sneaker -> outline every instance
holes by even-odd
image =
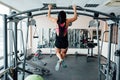
[[[59,71],[60,66],[61,62],[59,61],[58,61],[55,67],[55,70],[58,71]]]
[[[66,66],[64,59],[61,63],[61,64],[63,68],[67,68],[67,64]]]

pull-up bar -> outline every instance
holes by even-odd
[[[26,14],[38,11],[43,11],[48,10],[48,6],[47,8],[48,4],[43,4],[43,7],[42,8],[38,8],[25,11],[11,15],[6,18],[10,19],[17,16],[22,14]],[[109,17],[104,19],[114,19],[119,20],[119,18],[111,16],[111,15],[101,12],[93,10],[87,9],[85,9],[79,6],[76,7],[78,11],[90,12],[91,13],[99,13],[97,14],[102,15],[107,17]],[[52,10],[64,9],[69,10],[73,10],[72,7],[57,7],[56,4],[51,4],[53,5]],[[45,13],[34,14],[30,16],[26,15],[29,17],[33,17],[34,16],[47,14],[47,12]],[[94,17],[94,15],[84,14],[86,13],[80,13],[78,12],[78,14],[87,16]],[[72,14],[74,13],[68,12],[66,12]],[[57,12],[52,13],[54,14]],[[103,19],[105,18],[100,18]],[[99,18],[98,17],[98,19],[99,19]]]

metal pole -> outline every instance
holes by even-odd
[[[101,43],[101,47],[100,50],[101,48],[100,53],[102,56],[102,49],[103,45],[104,35],[106,32],[110,32],[108,31],[104,31],[102,35],[102,36],[101,40],[102,39]]]
[[[16,48],[16,45],[15,45],[15,36],[14,36],[14,32],[13,29],[7,29],[9,31],[10,37],[9,38],[11,38],[9,39],[10,40],[9,44],[10,46],[9,46],[11,51],[10,51],[10,67],[13,66],[13,62],[12,61],[13,61],[13,54],[12,53],[13,53],[12,51],[13,51],[13,46],[14,46],[14,50]],[[10,33],[11,30],[11,33]],[[14,65],[14,66],[16,66]],[[10,39],[11,39],[11,40]],[[14,45],[13,44],[14,44]],[[11,56],[12,56],[12,57]]]
[[[9,49],[8,47],[9,52],[8,52],[10,56],[9,57],[9,65],[8,66],[10,67],[14,64],[12,63],[13,57],[13,53],[12,55],[13,51],[13,48],[14,44],[13,46],[14,42],[14,31],[11,29],[13,29],[12,26],[13,28],[12,24],[13,26],[12,21],[10,24],[9,22],[9,27],[8,32],[9,30],[8,34],[9,32],[9,38],[8,36],[9,40]]]
[[[23,73],[22,80],[24,80],[25,76],[25,67],[26,61],[27,49],[28,40],[29,30],[29,19],[31,18],[28,18],[27,21],[27,32],[25,45],[25,51],[24,56],[23,69]]]
[[[101,79],[100,66],[100,56],[101,56],[100,52],[99,39],[99,22],[97,18],[96,22],[97,22],[96,28],[97,28],[96,32],[97,30],[97,43],[98,49],[97,47],[98,51],[98,80],[102,80]]]
[[[3,47],[4,51],[4,69],[7,69],[8,67],[8,57],[7,50],[8,52],[7,43],[7,15],[3,15],[3,19],[4,23],[3,21],[4,27],[3,25],[4,29],[3,27],[4,31],[4,34],[3,32],[4,38],[4,45],[3,43],[4,49]],[[5,73],[4,76],[4,80],[7,80],[7,73]]]
[[[17,57],[17,53],[18,55],[17,50],[17,23],[19,22],[15,22],[14,30],[15,40],[15,44],[14,42],[15,46],[15,54],[14,52],[15,59],[15,63],[14,67],[16,67],[14,71],[14,75],[13,80],[19,79],[18,78],[18,72],[17,74],[18,70],[17,68],[18,68],[17,62],[18,64]]]
[[[109,37],[108,41],[109,39],[108,44],[108,50],[107,63],[107,71],[106,76],[107,74],[106,79],[107,80],[109,80],[109,76],[110,68],[111,56],[111,48],[112,36],[112,32],[113,24],[110,24],[109,29]]]
[[[25,53],[25,46],[24,42],[23,31],[21,29],[16,29],[21,33],[22,43],[23,48],[22,46],[23,50],[23,53]]]
[[[120,57],[120,53],[118,53],[119,55],[116,56],[116,63],[117,67],[116,74],[116,80],[120,80]],[[118,33],[118,50],[120,50],[120,20],[119,20]],[[118,17],[120,18],[120,14]]]

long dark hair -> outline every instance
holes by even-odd
[[[58,15],[58,18],[57,23],[59,27],[59,36],[63,36],[64,34],[65,26],[63,27],[60,26],[60,24],[65,23],[66,26],[66,12],[62,11],[60,11]]]

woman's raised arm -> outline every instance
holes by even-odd
[[[68,21],[71,22],[75,21],[77,18],[77,14],[76,5],[71,6],[73,7],[74,14],[72,18],[68,18]]]
[[[48,5],[48,19],[52,21],[52,22],[56,22],[57,19],[53,17],[51,17],[51,11],[52,5]]]

